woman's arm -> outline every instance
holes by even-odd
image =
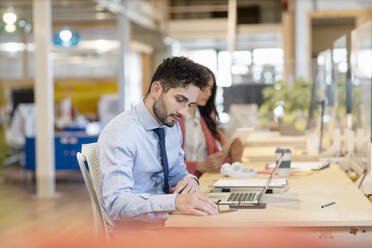
[[[197,161],[190,161],[185,159],[184,161],[186,165],[188,172],[198,177],[199,178],[201,174],[200,170],[199,172],[198,170]]]
[[[235,138],[232,143],[230,147],[229,155],[231,158],[232,162],[241,162],[242,160],[243,149],[244,149],[241,141],[240,138]]]
[[[213,154],[209,155],[207,160],[203,161],[191,161],[185,160],[185,163],[189,172],[190,173],[198,177],[200,177],[201,174],[205,172],[218,172],[226,157],[226,153],[221,151]]]

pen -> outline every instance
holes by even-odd
[[[335,204],[334,200],[333,202],[328,203],[321,206],[321,208],[324,208]]]
[[[177,193],[180,194],[181,194],[186,187],[188,185],[186,185]]]

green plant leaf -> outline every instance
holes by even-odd
[[[283,122],[289,124],[293,124],[296,129],[301,131],[305,129],[306,125],[307,116],[308,116],[311,99],[311,92],[312,82],[300,78],[295,81],[290,89],[284,81],[278,81],[274,83],[272,87],[267,87],[263,90],[263,94],[264,102],[260,107],[259,111],[259,115],[260,123],[268,124],[275,119],[274,118],[273,110],[280,104],[283,106],[285,113],[282,118]]]

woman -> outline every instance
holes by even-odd
[[[180,121],[180,124],[183,135],[183,142],[182,146],[185,152],[185,162],[189,172],[199,177],[204,172],[218,172],[223,162],[241,162],[241,158],[243,149],[239,138],[234,139],[228,151],[222,150],[222,147],[226,142],[223,134],[218,129],[216,121],[216,116],[218,119],[218,114],[216,110],[215,101],[216,90],[217,88],[214,74],[207,68],[210,76],[208,87],[200,92],[195,105],[191,106],[185,118]]]

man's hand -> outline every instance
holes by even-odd
[[[192,192],[194,193],[185,194],[181,194],[177,195],[176,200],[176,207],[179,212],[183,214],[194,215],[202,216],[218,214],[218,206],[206,197],[196,192]]]
[[[198,163],[197,166],[197,170],[201,172],[218,172],[225,159],[227,156],[226,152],[222,151],[221,151],[209,155],[207,160]]]
[[[179,181],[175,187],[170,189],[170,192],[184,194],[194,192],[199,192],[199,186],[197,182],[194,178],[188,176],[186,177],[180,181]]]

